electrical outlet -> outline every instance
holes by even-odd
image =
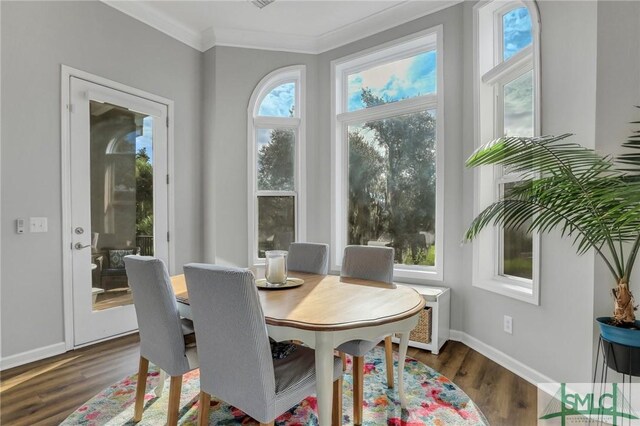
[[[505,315],[504,316],[504,320],[503,324],[504,332],[508,333],[509,334],[513,334],[513,320],[511,316]]]

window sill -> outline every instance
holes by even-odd
[[[403,279],[417,280],[422,285],[429,285],[429,282],[443,282],[443,276],[441,272],[438,272],[434,269],[432,270],[420,268],[413,268],[402,265],[394,268],[394,281],[402,282]],[[331,269],[330,273],[333,274],[340,275],[341,265],[334,265]]]
[[[404,266],[401,266],[394,268],[394,280],[401,279],[414,279],[424,281],[436,281],[440,282],[443,281],[443,276],[442,272],[432,269],[412,268]]]
[[[474,279],[472,283],[473,286],[479,288],[518,300],[538,306],[539,306],[539,298],[537,292],[532,288],[526,288],[520,284],[512,283],[507,279],[502,279],[495,278],[491,279]]]

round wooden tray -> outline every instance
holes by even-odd
[[[256,280],[256,286],[260,289],[267,289],[271,290],[293,288],[298,287],[304,284],[304,280],[299,278],[288,277],[285,284],[272,284],[267,282],[265,278]]]

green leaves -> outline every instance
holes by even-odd
[[[474,219],[465,235],[465,240],[472,240],[486,227],[490,225],[518,228],[530,219],[529,232],[549,232],[556,229],[564,236],[572,239],[579,255],[593,248],[602,257],[616,279],[629,275],[634,259],[624,263],[623,243],[631,242],[638,245],[640,230],[640,180],[618,168],[612,158],[603,156],[578,144],[565,141],[571,134],[558,135],[533,138],[500,138],[481,147],[467,160],[467,166],[496,165],[505,166],[505,173],[515,173],[523,179],[500,199],[486,208]],[[640,168],[640,155],[623,156],[626,164],[632,164]]]
[[[473,167],[490,164],[498,164],[506,166],[508,173],[517,173],[522,175],[523,179],[532,178],[539,174],[563,175],[587,178],[613,168],[613,163],[610,159],[600,156],[592,150],[575,143],[563,142],[563,140],[571,136],[571,134],[565,134],[558,136],[546,136],[533,138],[513,137],[500,138],[478,148],[466,162],[467,167]]]
[[[624,170],[634,173],[638,177],[640,178],[640,152],[631,152],[622,155],[618,157],[618,162],[625,165],[629,165],[632,167],[626,167]],[[628,139],[623,145],[623,147],[633,150],[640,150],[640,130],[634,130]],[[631,124],[640,124],[640,121],[635,121]],[[640,106],[636,106],[636,108],[640,108]]]
[[[262,145],[258,151],[258,190],[286,191],[290,191],[294,190],[294,168],[295,146],[295,133],[290,129],[274,129],[270,130],[260,129],[259,132],[268,132],[269,138],[269,143]]]

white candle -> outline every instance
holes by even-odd
[[[267,258],[267,266],[266,277],[268,282],[273,283],[282,283],[286,282],[287,275],[285,269],[285,257],[281,255],[280,256],[272,257]]]

